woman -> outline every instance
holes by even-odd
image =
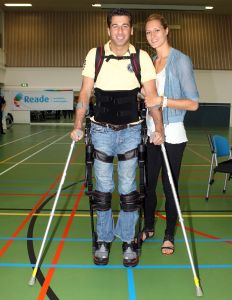
[[[183,153],[186,146],[187,139],[183,121],[187,109],[193,111],[198,110],[198,100],[199,96],[196,85],[193,73],[192,64],[190,58],[178,50],[173,48],[169,45],[168,38],[169,29],[166,21],[163,16],[157,14],[153,14],[148,17],[145,25],[147,41],[156,53],[153,60],[157,75],[156,84],[159,97],[155,98],[144,97],[147,107],[160,106],[163,112],[163,118],[165,134],[165,145],[177,192],[178,194],[178,181]],[[157,199],[155,190],[157,185],[158,176],[162,168],[162,182],[166,200],[165,204],[166,218],[166,227],[162,246],[161,249],[163,255],[170,255],[174,253],[174,233],[177,220],[177,212],[166,169],[162,155],[161,147],[150,143],[154,137],[155,133],[155,128],[151,117],[148,112],[147,117],[148,136],[147,151],[147,194],[145,202],[145,214],[144,228],[141,237],[142,241],[154,235],[154,213],[156,209]]]

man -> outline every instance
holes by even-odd
[[[3,96],[0,96],[0,134],[5,134],[5,132],[3,130],[3,126],[2,122],[3,120],[3,114],[6,104],[6,102]]]
[[[104,45],[105,57],[94,86],[96,48],[91,49],[86,58],[82,74],[83,78],[76,114],[74,129],[71,133],[71,138],[76,141],[80,140],[83,136],[82,125],[86,113],[93,88],[95,88],[96,105],[94,116],[91,121],[91,137],[94,148],[94,167],[96,182],[96,188],[93,194],[93,199],[97,212],[97,248],[94,255],[94,263],[98,265],[107,265],[109,258],[110,245],[116,235],[123,241],[123,266],[136,266],[139,260],[134,242],[135,228],[138,218],[138,212],[139,194],[136,190],[137,147],[141,140],[141,122],[138,115],[137,96],[140,86],[131,65],[130,54],[136,52],[135,47],[129,43],[130,37],[133,33],[132,18],[129,12],[123,9],[114,9],[107,15],[108,33],[110,41]],[[156,74],[149,55],[144,51],[140,50],[141,80],[145,94],[156,96],[155,82]],[[118,189],[120,196],[120,204],[121,208],[116,226],[114,227],[111,208],[112,193],[114,189],[113,172],[113,157],[118,155]],[[156,133],[152,142],[160,145],[163,141],[163,127],[161,114],[157,107],[152,107],[151,111],[156,127]]]

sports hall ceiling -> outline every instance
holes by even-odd
[[[0,0],[0,9],[3,11],[58,11],[68,11],[89,10],[93,11],[95,10],[99,10],[102,8],[94,8],[90,5],[94,3],[111,4],[118,4],[117,7],[120,7],[120,4],[124,4],[157,5],[179,5],[190,6],[188,5],[197,6],[213,6],[214,9],[206,13],[223,14],[227,14],[232,15],[232,0],[123,0],[102,0],[104,1],[96,0],[34,0]],[[4,6],[4,3],[31,3],[33,7],[23,8],[8,8]]]

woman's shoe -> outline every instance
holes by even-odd
[[[141,233],[141,241],[143,242],[147,239],[149,239],[153,237],[154,235],[154,229],[148,229],[144,228]]]
[[[173,254],[175,249],[174,246],[174,236],[173,236],[169,234],[165,234],[163,241],[163,246],[162,244],[161,250],[162,254],[168,256],[168,255],[172,255]]]
[[[145,228],[139,233],[137,238],[135,238],[135,243],[138,244],[138,239],[140,243],[140,245],[147,239],[149,239],[153,237],[154,235],[154,229],[147,229]]]

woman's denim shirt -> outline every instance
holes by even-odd
[[[196,101],[199,99],[199,95],[194,77],[192,63],[189,57],[177,49],[171,48],[169,54],[167,62],[165,69],[166,78],[165,79],[164,94],[167,98],[176,99],[190,99]],[[186,113],[186,110],[175,109],[167,107],[163,109],[163,120],[164,124],[179,122],[182,122]]]

